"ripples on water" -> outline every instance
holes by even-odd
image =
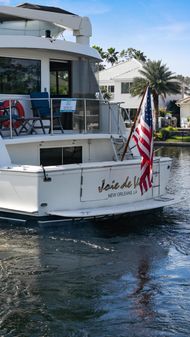
[[[1,221],[0,226],[0,337],[22,337],[134,337],[153,337],[166,336],[185,337],[189,336],[190,326],[189,314],[190,310],[190,220],[189,199],[182,204],[151,214],[105,221],[87,222],[45,227],[20,226]],[[174,162],[170,187],[178,193],[182,190],[187,195],[189,191],[189,149],[164,149],[162,154],[174,156]]]

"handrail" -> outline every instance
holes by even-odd
[[[12,102],[13,101],[9,100],[9,105],[10,109],[9,107],[10,111],[10,137],[12,138],[13,137],[12,122]]]
[[[94,98],[69,98],[65,97],[59,98],[38,98],[22,97],[18,95],[4,96],[0,94],[0,101],[9,101],[9,116],[10,124],[9,128],[10,130],[9,137],[13,138],[15,129],[13,127],[14,120],[13,115],[13,111],[14,101],[18,101],[21,102],[25,109],[25,117],[32,120],[31,105],[31,100],[40,101],[48,99],[50,108],[50,122],[49,126],[51,136],[55,133],[53,122],[55,101],[76,101],[76,107],[75,111],[68,112],[68,111],[65,112],[72,113],[72,120],[74,124],[72,130],[78,133],[82,131],[85,133],[89,132],[93,133],[100,132],[100,116],[104,119],[104,114],[108,114],[108,119],[106,119],[108,133],[121,133],[120,125],[120,120],[119,116],[120,112],[120,105],[116,102],[108,102],[101,98],[100,99]],[[77,102],[84,102],[78,105],[83,109],[82,116],[80,112],[77,108]],[[103,111],[102,104],[108,105],[107,111]],[[118,111],[114,110],[113,106],[117,105]],[[23,120],[24,122],[24,117],[20,119],[18,115],[18,120]],[[104,132],[105,124],[101,131]],[[64,112],[59,113],[64,116]],[[95,102],[96,104],[92,104]]]
[[[122,135],[122,129],[121,131],[119,119],[121,113],[120,110],[121,109],[120,104],[123,102],[114,102],[106,101],[107,105],[108,103],[109,109],[109,133],[111,133],[113,121],[114,121],[117,126],[118,130],[118,134]],[[116,121],[116,117],[112,108],[111,105],[117,105],[118,109],[117,115],[117,119]]]
[[[51,117],[50,124],[50,133],[53,134],[53,102],[50,98],[50,113]]]

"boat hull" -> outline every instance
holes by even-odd
[[[155,159],[153,177],[153,187],[142,195],[139,184],[141,171],[140,170],[140,159],[127,160],[122,162],[108,162],[64,165],[42,168],[38,166],[11,166],[0,170],[0,211],[36,217],[53,216],[59,216],[65,218],[80,218],[104,216],[141,211],[148,209],[164,207],[168,202],[171,203],[173,199],[164,200],[163,197],[166,193],[166,188],[170,172],[171,162],[171,158],[162,158],[160,159]]]
[[[177,197],[171,194],[167,194],[161,197],[150,200],[151,206],[147,207],[147,201],[137,202],[134,204],[118,206],[113,208],[105,207],[100,208],[96,209],[88,209],[68,211],[53,211],[46,215],[42,216],[23,213],[12,211],[0,210],[0,218],[7,221],[11,223],[21,223],[25,225],[34,225],[48,224],[52,225],[55,223],[59,223],[63,224],[72,222],[74,221],[105,220],[112,218],[116,218],[132,216],[137,216],[141,214],[153,214],[153,212],[159,211],[166,207],[168,207],[185,201],[187,199],[183,196]]]

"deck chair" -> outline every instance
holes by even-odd
[[[34,116],[38,117],[42,120],[40,121],[47,120],[51,121],[51,113],[49,101],[49,96],[47,92],[34,92],[30,94],[31,102],[31,104]],[[59,112],[53,112],[53,121],[57,121],[56,129],[61,129],[62,133],[64,133],[63,127],[61,121],[61,113]],[[50,134],[51,128],[51,127],[50,125],[49,132]],[[44,125],[43,127],[43,133],[44,131]]]

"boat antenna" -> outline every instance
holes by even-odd
[[[142,97],[139,107],[135,116],[133,124],[131,128],[130,133],[125,146],[121,159],[121,161],[123,161],[128,149],[129,144],[133,133],[135,129],[138,118],[140,114],[142,105],[147,89],[149,85],[149,83],[146,87],[146,88],[142,96]]]

